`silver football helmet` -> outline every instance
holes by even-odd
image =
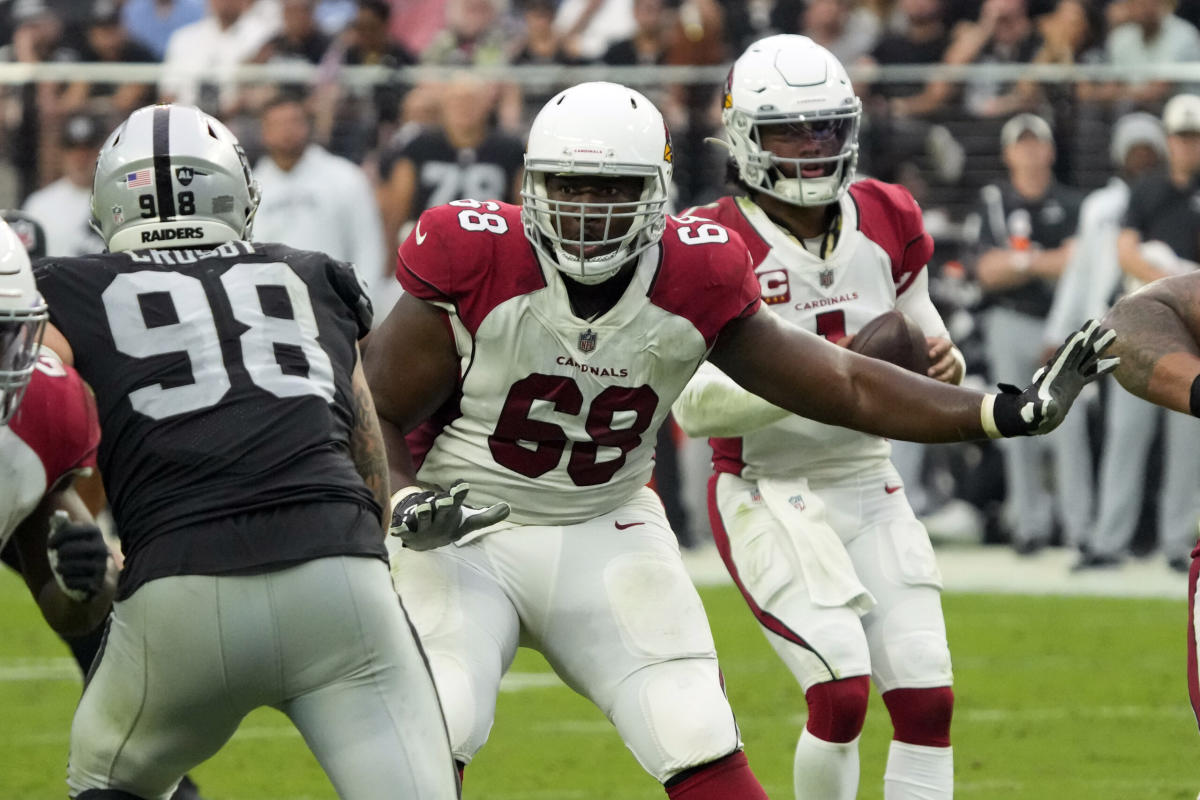
[[[227,241],[248,239],[259,201],[259,189],[251,174],[249,163],[236,137],[219,121],[196,108],[184,105],[164,104],[139,108],[109,136],[98,157],[92,196],[92,225],[112,252],[135,249],[211,245]]]
[[[578,282],[595,285],[613,276],[624,264],[660,240],[666,225],[665,213],[673,163],[672,144],[662,115],[646,97],[628,87],[606,82],[583,83],[560,92],[545,105],[532,124],[526,153],[521,215],[525,234],[542,260]],[[551,200],[547,195],[546,176],[551,175],[592,175],[642,178],[645,183],[638,201],[609,203],[583,203]],[[603,238],[583,240],[585,218],[603,217],[605,222]],[[568,216],[579,220],[579,240],[564,238],[562,220]],[[620,233],[612,229],[614,221],[632,219],[628,229]],[[609,251],[590,257],[581,255],[585,245]],[[576,245],[575,253],[563,248],[568,243]]]
[[[0,425],[6,424],[15,412],[32,377],[48,315],[47,307],[37,290],[28,253],[23,242],[7,223],[0,221]]]
[[[741,179],[750,188],[796,205],[821,206],[837,201],[853,180],[858,157],[858,135],[862,106],[841,63],[828,50],[802,35],[782,34],[764,38],[750,45],[734,64],[727,79],[722,116],[731,152]],[[793,125],[811,141],[818,156],[798,158],[784,158],[762,147],[763,126]]]

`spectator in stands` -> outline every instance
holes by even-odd
[[[907,83],[881,82],[859,88],[868,113],[862,136],[862,170],[884,181],[896,182],[906,170],[911,176],[918,158],[927,153],[933,157],[933,165],[943,183],[952,183],[960,178],[965,156],[962,148],[944,126],[933,124],[927,116],[937,109],[917,104],[917,100],[925,91],[925,84],[917,82]],[[900,0],[896,9],[902,21],[899,32],[884,35],[869,54],[859,59],[859,63],[885,66],[899,64],[936,64],[942,60],[950,40],[943,18],[944,0]]]
[[[881,27],[879,19],[869,10],[862,8],[853,0],[809,0],[801,19],[801,29],[793,32],[802,33],[832,52],[842,63],[853,64],[871,51],[880,35]]]
[[[73,257],[103,251],[103,243],[90,227],[92,186],[95,166],[100,147],[107,135],[107,130],[98,118],[84,114],[78,114],[67,118],[62,129],[61,156],[63,176],[27,198],[23,210],[43,227],[47,242],[46,255],[52,257]],[[138,210],[130,209],[123,212],[136,214]],[[120,209],[111,213],[123,213]]]
[[[636,27],[633,17],[633,0],[561,0],[555,20],[555,27],[563,35],[568,47],[583,60],[592,61],[600,59],[612,43],[632,36]]]
[[[232,80],[232,75],[237,66],[252,59],[277,30],[264,23],[265,13],[252,11],[250,0],[208,0],[208,13],[203,19],[177,29],[168,40],[164,61],[164,70],[159,89],[164,101],[194,105],[223,119],[239,112],[241,104],[239,88]]]
[[[205,17],[205,0],[125,0],[120,7],[121,23],[132,39],[145,47],[153,54],[156,61],[162,60],[165,56],[168,41],[176,30],[201,20]]]
[[[524,147],[521,140],[496,128],[490,120],[495,96],[494,89],[488,84],[464,75],[440,89],[440,124],[422,131],[412,139],[394,141],[381,158],[381,185],[379,195],[388,250],[394,253],[408,224],[424,210],[458,199],[493,200],[519,203]]]
[[[521,7],[523,23],[523,30],[513,46],[514,54],[510,62],[520,65],[572,65],[581,63],[574,53],[569,50],[563,37],[554,28],[553,23],[557,3],[553,0],[522,0]]]
[[[400,109],[409,87],[396,82],[378,84],[370,88],[342,87],[336,79],[340,66],[372,65],[394,68],[415,64],[415,58],[389,36],[390,5],[387,0],[359,0],[357,13],[352,24],[330,46],[322,63],[329,79],[317,90],[317,140],[328,142],[330,151],[359,163],[373,155],[381,142],[388,141],[400,123]]]
[[[261,114],[262,141],[267,153],[254,166],[254,175],[259,184],[262,197],[254,223],[254,239],[266,242],[280,242],[299,249],[324,252],[336,259],[354,264],[371,289],[376,289],[391,259],[385,255],[382,225],[370,181],[358,165],[330,153],[311,140],[313,126],[299,97],[283,93],[267,103]],[[378,319],[385,317],[389,308],[376,308]]]
[[[319,64],[333,39],[320,29],[314,15],[316,0],[281,0],[281,31],[260,49],[254,60],[259,63],[274,62],[293,62]]]
[[[1014,64],[1030,62],[1042,44],[1028,13],[1025,0],[985,0],[978,21],[960,23],[955,29],[943,60],[946,64]],[[962,103],[969,114],[980,117],[1002,116],[1011,113],[1011,104],[998,99],[1010,91],[1015,82],[978,76],[966,82],[962,89]],[[893,113],[911,116],[924,115],[945,107],[960,89],[957,85],[948,81],[939,80],[930,82],[919,95],[895,100],[891,105]]]
[[[1105,45],[1108,60],[1115,66],[1137,67],[1150,64],[1167,64],[1200,60],[1200,31],[1190,23],[1174,15],[1175,0],[1128,0],[1125,5],[1129,16],[1128,21],[1112,29],[1108,35]],[[1106,97],[1118,103],[1149,107],[1163,101],[1172,92],[1172,84],[1166,81],[1157,80],[1144,82],[1112,84],[1108,88]]]
[[[159,60],[147,47],[129,37],[120,20],[120,10],[116,0],[97,0],[87,25],[85,39],[80,56],[83,62],[138,63],[155,63]],[[114,121],[125,118],[135,109],[152,102],[154,90],[153,83],[95,83],[84,80],[71,83],[62,97],[63,111],[75,111],[87,106],[92,110],[112,117]]]
[[[1135,530],[1149,447],[1160,420],[1164,423],[1163,462],[1158,515],[1158,545],[1171,569],[1186,573],[1200,515],[1200,429],[1185,415],[1165,414],[1119,390],[1113,392],[1112,405],[1121,407],[1123,427],[1115,430],[1110,424],[1106,446],[1114,449],[1114,460],[1105,459],[1102,487],[1116,487],[1116,498],[1101,497],[1099,522],[1078,567],[1083,568],[1113,566],[1124,560]],[[1194,201],[1200,188],[1200,96],[1181,93],[1167,102],[1162,117],[1167,136],[1167,170],[1151,172],[1132,186],[1122,228],[1117,238],[1117,253],[1127,292],[1160,278],[1194,270],[1200,265],[1200,211]],[[1135,502],[1120,502],[1129,497]]]
[[[411,53],[422,53],[445,26],[447,0],[391,0],[392,10],[389,29],[391,38]]]
[[[726,22],[726,45],[731,52],[742,52],[753,42],[777,33],[800,30],[801,18],[806,4],[802,0],[721,0]]]
[[[438,34],[421,56],[421,63],[444,66],[500,66],[508,63],[511,52],[511,33],[503,22],[504,0],[449,0],[446,9],[447,27]],[[515,132],[523,128],[521,88],[516,84],[498,84],[499,100],[496,108],[499,124],[506,130]]]
[[[521,34],[513,43],[514,54],[511,61],[515,65],[549,66],[554,65],[576,65],[582,63],[567,46],[566,42],[553,25],[557,3],[553,0],[522,0],[521,5],[523,28]],[[560,82],[524,83],[521,91],[522,103],[522,122],[529,122],[551,97],[566,86]]]
[[[5,112],[0,122],[4,129],[5,146],[0,148],[17,172],[20,193],[22,198],[40,185],[44,176],[52,174],[56,157],[54,132],[58,129],[61,117],[60,102],[61,88],[58,83],[32,82],[5,88],[3,96],[17,100],[18,113]],[[63,23],[57,13],[43,0],[13,0],[11,18],[14,28],[12,42],[0,47],[0,63],[11,62],[27,64],[78,61],[78,53],[63,44]]]
[[[1002,152],[1009,178],[1004,184],[983,186],[980,205],[969,226],[977,231],[979,253],[974,272],[989,304],[982,325],[992,381],[1010,382],[1041,364],[1042,331],[1053,300],[1053,288],[1069,257],[1082,196],[1078,190],[1057,183],[1054,178],[1055,143],[1049,124],[1043,118],[1024,112],[1007,121],[1001,131]],[[1056,515],[1069,543],[1083,542],[1093,512],[1092,459],[1087,437],[1087,414],[1077,413],[1046,440],[1053,457],[1056,504],[1042,480],[1043,448],[1039,440],[1002,441],[1011,541],[1017,552],[1030,555],[1051,542]]]
[[[502,65],[508,62],[510,32],[503,23],[500,0],[448,0],[446,8],[446,26],[433,39],[420,56],[423,63],[453,66],[489,66]]]

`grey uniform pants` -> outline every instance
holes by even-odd
[[[1159,408],[1126,392],[1114,383],[1108,396],[1104,450],[1101,461],[1099,517],[1088,548],[1100,555],[1120,555],[1128,548],[1133,537],[1143,500],[1145,466],[1158,422],[1163,419],[1163,464],[1158,513],[1158,543],[1167,558],[1186,557],[1195,544],[1200,510],[1200,427],[1194,418]]]
[[[91,788],[116,788],[150,800],[167,799],[183,774],[218,752],[250,710],[266,705],[282,711],[296,725],[341,798],[357,800],[455,800],[459,785],[439,702],[421,649],[391,586],[388,565],[376,558],[330,557],[263,574],[240,576],[178,576],[153,580],[115,606],[105,645],[78,707],[72,726],[68,780],[72,795]]]
[[[1093,515],[1094,497],[1092,458],[1088,438],[1086,413],[1080,400],[1055,432],[1042,437],[1017,437],[1000,441],[1004,460],[1007,491],[1007,514],[1015,544],[1050,537],[1056,510],[1068,544],[1077,545],[1086,540]],[[985,344],[993,380],[1025,387],[1041,363],[1044,320],[1004,308],[993,308],[988,311],[984,323]],[[1052,454],[1054,494],[1050,494],[1042,464],[1046,448]]]

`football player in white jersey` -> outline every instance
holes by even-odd
[[[95,402],[77,374],[41,343],[49,312],[37,290],[25,244],[8,224],[0,220],[0,550],[13,542],[17,566],[49,625],[61,635],[84,635],[104,620],[115,592],[117,571],[101,533],[72,486],[75,476],[94,467],[99,434]]]
[[[765,796],[742,754],[739,732],[724,694],[710,630],[658,498],[645,485],[652,471],[654,437],[678,394],[707,357],[745,387],[796,413],[885,435],[927,441],[1039,433],[1056,425],[1084,382],[1112,366],[1099,357],[1109,338],[1094,322],[1073,337],[1026,390],[989,396],[926,379],[829,344],[764,309],[748,252],[737,234],[704,219],[664,215],[674,156],[662,116],[642,94],[612,83],[586,83],[566,89],[550,100],[533,122],[528,142],[522,207],[465,199],[425,211],[399,251],[397,275],[406,292],[371,338],[363,360],[383,425],[393,486],[391,556],[394,581],[425,647],[442,700],[455,757],[464,767],[483,744],[492,724],[499,683],[521,644],[540,650],[565,682],[604,710],[638,761],[677,800],[751,800]]]
[[[884,777],[888,800],[952,797],[953,767],[949,733],[953,703],[951,664],[940,600],[941,580],[927,533],[908,503],[886,439],[798,417],[749,393],[709,363],[698,373],[675,405],[676,419],[690,436],[712,436],[715,475],[710,483],[710,506],[717,549],[774,648],[805,690],[809,714],[794,755],[795,794],[805,800],[853,800],[859,785],[858,741],[866,712],[871,677],[881,692],[895,728]],[[872,180],[854,181],[861,105],[840,62],[827,50],[802,35],[777,35],[753,43],[734,64],[726,86],[723,118],[741,194],[689,212],[737,230],[750,249],[765,302],[786,320],[839,344],[877,315],[896,308],[916,322],[927,337],[930,377],[952,385],[961,382],[964,364],[928,294],[927,261],[934,250],[916,202],[905,188]]]

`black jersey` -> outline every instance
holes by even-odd
[[[1124,226],[1138,231],[1143,241],[1157,240],[1166,243],[1178,258],[1200,263],[1200,180],[1194,180],[1184,188],[1177,187],[1164,171],[1156,171],[1145,176],[1131,187],[1130,198],[1125,217]]]
[[[36,268],[38,284],[50,307],[51,320],[73,345],[77,369],[95,392],[102,426],[99,463],[127,562],[121,588],[167,574],[245,572],[322,555],[385,555],[378,523],[360,533],[330,531],[324,524],[293,525],[286,535],[267,535],[270,544],[247,542],[239,515],[260,514],[302,504],[327,503],[366,508],[377,522],[381,511],[356,469],[348,448],[355,420],[351,378],[356,361],[356,341],[370,329],[370,305],[351,267],[323,254],[270,245],[229,242],[212,249],[148,250],[41,261]],[[140,553],[163,536],[176,535],[179,546],[164,555],[162,546],[149,547],[154,563],[142,563]],[[225,536],[220,520],[230,521]]]
[[[381,174],[388,179],[398,160],[408,160],[415,166],[416,188],[411,217],[415,219],[423,211],[458,199],[469,198],[515,203],[518,199],[511,196],[516,173],[523,165],[524,145],[518,138],[496,131],[490,133],[477,148],[455,148],[441,129],[430,129],[409,140],[395,143],[382,157]]]
[[[1075,234],[1083,194],[1078,189],[1053,182],[1041,198],[1030,200],[1019,194],[1009,182],[1002,184],[985,186],[981,192],[981,202],[976,212],[979,226],[979,245],[981,250],[1013,247],[1018,239],[1027,239],[1027,246],[1037,249],[1055,249]],[[988,293],[990,303],[1042,319],[1048,315],[1053,302],[1054,282],[1039,278],[1017,286]]]

